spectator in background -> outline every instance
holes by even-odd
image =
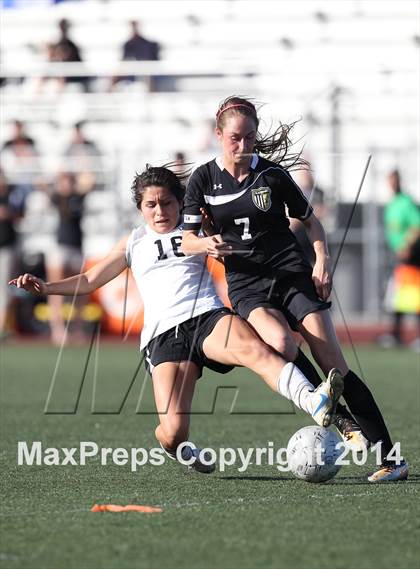
[[[49,61],[60,62],[82,62],[82,59],[79,47],[69,38],[70,22],[66,19],[61,19],[58,24],[59,26],[60,36],[58,42],[49,45],[49,50],[48,55]],[[81,85],[85,91],[89,91],[89,77],[72,76],[68,76],[60,79],[61,84],[77,83]]]
[[[410,196],[402,191],[399,170],[392,170],[388,176],[388,183],[393,196],[384,209],[384,221],[386,241],[394,256],[394,269],[387,290],[385,300],[386,307],[393,313],[393,324],[391,334],[379,337],[378,341],[384,347],[391,347],[403,344],[403,334],[402,325],[405,314],[417,314],[417,336],[419,336],[420,328],[420,211],[418,206]],[[419,337],[413,342],[413,348],[419,349]]]
[[[311,170],[307,169],[299,170],[297,183],[304,195],[311,205],[314,211],[315,216],[322,222],[324,220],[326,213],[326,208],[324,202],[324,191],[319,188],[316,184]],[[290,228],[293,232],[303,250],[306,257],[313,267],[315,260],[315,254],[306,232],[305,228],[302,222],[295,218],[290,218]]]
[[[82,246],[82,231],[81,224],[83,216],[84,201],[86,194],[90,191],[89,187],[78,185],[76,174],[69,172],[59,172],[51,198],[51,202],[57,209],[59,220],[57,238],[57,249],[47,259],[46,271],[48,280],[62,279],[82,270],[83,263]],[[62,312],[63,306],[63,298],[59,296],[50,296],[48,300],[51,311],[51,336],[54,344],[60,345],[65,337],[65,325]],[[81,328],[81,320],[77,319],[76,324]],[[78,312],[82,304],[78,302]]]
[[[125,42],[123,46],[123,61],[136,61],[149,60],[153,61],[159,59],[159,46],[157,42],[151,41],[143,37],[140,32],[138,23],[135,21],[131,21],[130,24],[132,32],[130,39]]]
[[[182,151],[176,151],[174,157],[176,164],[180,166],[185,163],[185,153]]]
[[[23,215],[27,196],[33,189],[40,175],[40,167],[35,142],[25,131],[25,125],[19,120],[13,121],[13,132],[11,138],[4,143],[1,150],[2,163],[6,174],[10,182],[13,186],[13,191],[10,198],[12,205],[16,211]]]
[[[6,141],[3,145],[2,150],[11,149],[17,155],[27,156],[28,155],[33,155],[35,152],[35,143],[33,139],[26,134],[24,124],[19,120],[14,120],[13,125],[14,129],[11,138]]]
[[[181,172],[185,171],[186,161],[185,153],[182,151],[176,151],[174,155],[174,160],[173,165],[171,168],[172,172],[173,171],[177,174]]]
[[[10,197],[11,189],[7,182],[3,172],[0,169],[0,340],[4,339],[7,335],[6,326],[8,312],[10,301],[10,297],[8,287],[5,283],[9,281],[13,270],[14,253],[16,242],[15,222],[18,217],[18,213],[11,204]]]
[[[159,60],[159,43],[147,39],[142,36],[139,28],[139,24],[135,21],[130,21],[131,31],[131,36],[123,45],[122,61],[155,61]],[[136,80],[136,76],[130,76],[126,77],[112,77],[111,90],[115,85],[116,83],[123,80],[128,82],[132,82]],[[154,82],[152,77],[145,78],[150,92],[154,89]]]
[[[91,156],[97,156],[99,153],[98,149],[95,143],[87,138],[86,137],[83,131],[86,124],[86,121],[80,121],[75,124],[70,143],[66,151],[66,156],[73,156],[77,157],[86,155]]]
[[[86,138],[84,133],[85,121],[80,121],[75,124],[69,145],[64,154],[66,161],[65,169],[76,174],[78,187],[85,187],[85,192],[94,189],[99,189],[103,187],[101,154],[95,142]]]

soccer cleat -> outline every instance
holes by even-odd
[[[336,427],[343,440],[349,448],[355,452],[361,452],[365,449],[370,449],[370,441],[364,436],[358,423],[349,415],[348,417],[343,415],[339,411],[332,422]]]
[[[372,483],[393,482],[398,481],[402,481],[407,479],[409,470],[408,465],[403,459],[399,465],[391,462],[384,462],[381,466],[381,468],[368,477],[368,481]]]
[[[313,394],[317,403],[316,407],[312,414],[313,419],[321,426],[325,428],[329,427],[334,417],[336,411],[336,407],[344,388],[344,384],[343,379],[339,370],[335,368],[332,368],[329,373],[326,381],[322,383],[314,390]]]
[[[216,466],[214,462],[210,464],[205,464],[200,460],[199,455],[202,449],[198,448],[191,449],[188,447],[186,448],[192,451],[190,456],[195,457],[195,461],[187,468],[192,469],[198,472],[203,473],[211,473],[215,471]],[[204,456],[206,462],[210,462],[211,458],[211,454],[205,451]],[[184,459],[187,460],[188,458],[184,456],[184,451],[182,454]]]
[[[193,461],[191,465],[186,465],[181,462],[177,459],[176,453],[172,452],[167,449],[159,442],[161,447],[165,453],[171,460],[175,460],[179,462],[184,466],[201,473],[213,473],[216,467],[215,463],[209,464],[205,464],[201,461],[199,457],[201,450],[200,448],[192,448],[189,446],[185,446],[182,451],[181,455],[183,460],[188,461],[192,458],[195,457],[194,463]],[[210,453],[206,452],[204,455],[206,461],[210,461],[211,457]]]
[[[165,448],[159,440],[159,444],[162,449],[167,457],[175,461],[177,460],[176,455],[176,453],[170,450]]]

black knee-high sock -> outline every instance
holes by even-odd
[[[293,363],[297,366],[311,383],[316,387],[322,383],[322,380],[315,367],[312,363],[302,351],[298,347],[298,354]],[[344,405],[337,403],[336,413],[346,418],[353,419],[353,418]]]
[[[298,349],[298,354],[293,363],[297,366],[311,383],[316,387],[322,383],[322,380],[315,367],[312,363],[303,352],[299,347]]]
[[[366,436],[372,443],[376,443],[381,440],[382,442],[382,458],[384,459],[391,449],[393,445],[387,428],[381,413],[369,388],[353,371],[349,370],[344,379],[344,387],[343,396],[347,403],[351,412]]]

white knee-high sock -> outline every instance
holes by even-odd
[[[312,416],[314,410],[317,403],[314,397],[314,387],[303,374],[297,366],[290,362],[288,362],[282,370],[279,377],[277,386],[278,392],[289,400],[290,400],[299,408],[305,411]]]

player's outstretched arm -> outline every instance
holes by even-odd
[[[9,281],[9,284],[26,290],[31,293],[45,295],[61,295],[66,296],[83,295],[88,294],[99,288],[119,275],[123,270],[127,268],[127,263],[125,249],[127,238],[125,237],[118,243],[106,257],[87,271],[59,281],[51,282],[46,282],[39,278],[27,273]]]

